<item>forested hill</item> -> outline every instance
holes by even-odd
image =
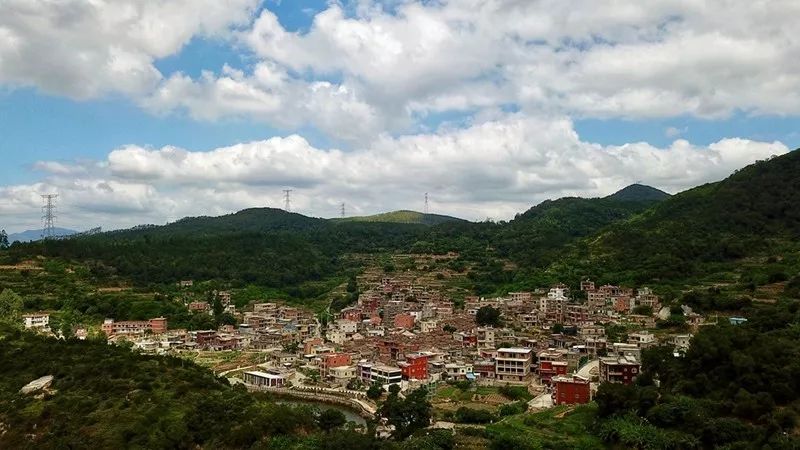
[[[664,200],[670,197],[670,194],[649,186],[636,183],[628,186],[609,196],[607,198],[620,201],[631,201],[652,202]]]
[[[436,225],[451,222],[466,222],[466,220],[450,216],[437,214],[423,213],[407,210],[400,210],[368,216],[358,216],[339,219],[332,219],[337,222],[368,222],[391,223],[405,223],[429,225]]]
[[[713,264],[729,262],[751,256],[780,257],[794,254],[798,249],[797,240],[800,236],[800,150],[755,163],[740,170],[721,182],[708,184],[680,193],[658,204],[644,213],[614,224],[609,229],[592,239],[583,256],[613,272],[625,274],[627,278],[642,281],[657,279],[681,279],[695,273],[703,273]]]
[[[548,264],[564,251],[564,246],[572,243],[578,239],[593,235],[605,227],[644,211],[664,198],[653,193],[662,191],[647,186],[633,185],[605,198],[586,198],[568,197],[542,203],[519,215],[499,231],[496,244],[501,251],[519,263],[529,266],[540,266]]]
[[[269,208],[255,208],[224,216],[187,218],[164,226],[146,226],[89,236],[12,246],[10,251],[0,257],[13,262],[40,255],[86,262],[98,277],[119,276],[132,279],[137,284],[166,283],[185,278],[204,280],[212,279],[276,287],[283,287],[343,274],[342,256],[349,253],[423,252],[442,253],[453,251],[461,253],[464,259],[484,265],[492,260],[493,273],[499,270],[495,258],[508,258],[521,266],[543,268],[562,252],[564,246],[648,208],[653,201],[622,201],[611,198],[564,198],[542,203],[507,223],[475,223],[449,217],[401,211],[382,216],[344,220],[326,220]],[[491,275],[492,279],[508,278]]]

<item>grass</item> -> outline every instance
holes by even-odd
[[[523,448],[540,449],[601,449],[605,447],[601,440],[590,433],[589,428],[596,416],[597,406],[593,403],[576,407],[566,406],[557,407],[544,411],[530,414],[526,413],[509,417],[487,427],[487,435],[494,439],[499,439],[505,436],[512,436],[520,442],[524,442],[530,446]]]

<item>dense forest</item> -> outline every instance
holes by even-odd
[[[642,373],[634,385],[602,384],[596,396],[599,420],[593,431],[606,441],[627,448],[752,448],[791,449],[800,448],[800,437],[796,433],[800,415],[800,349],[800,303],[795,300],[772,305],[761,305],[748,311],[748,323],[733,326],[724,323],[711,327],[705,327],[692,339],[691,346],[685,355],[676,357],[670,347],[656,347],[644,351]]]
[[[105,341],[58,340],[26,333],[0,323],[0,367],[4,368],[0,382],[0,448],[53,448],[165,448],[362,449],[449,449],[453,447],[453,437],[450,432],[440,433],[421,430],[417,422],[405,425],[401,441],[378,441],[369,435],[352,430],[340,415],[307,407],[294,407],[277,403],[262,394],[249,393],[241,386],[230,386],[227,381],[188,361],[174,357],[144,356],[123,347],[106,345]],[[384,409],[391,424],[409,416],[409,410],[424,415],[428,406],[423,393],[412,400],[393,399]],[[18,391],[28,383],[48,374],[54,377],[51,387],[25,395]]]

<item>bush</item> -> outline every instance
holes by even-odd
[[[456,412],[454,416],[455,420],[460,423],[477,424],[484,424],[492,422],[496,419],[495,415],[489,411],[485,410],[481,410],[464,407],[460,407]]]

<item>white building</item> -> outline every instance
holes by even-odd
[[[523,381],[527,380],[531,373],[532,357],[532,349],[528,348],[501,348],[497,350],[495,374],[497,379],[501,381]]]
[[[24,325],[26,329],[32,329],[45,330],[49,329],[49,313],[34,313],[32,314],[27,314],[23,315]]]

